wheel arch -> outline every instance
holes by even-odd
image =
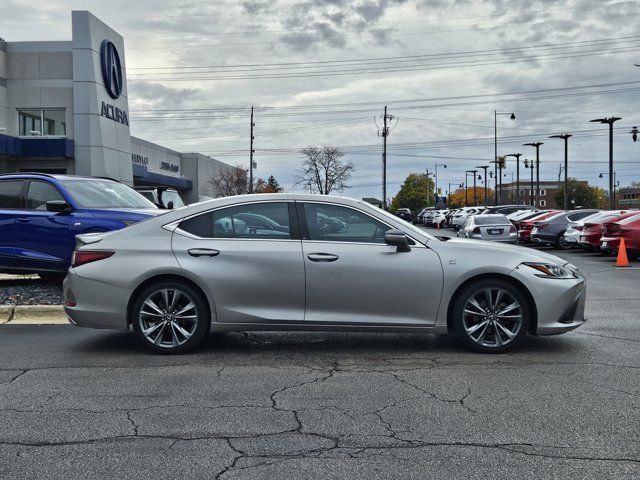
[[[215,312],[214,306],[205,292],[199,285],[192,280],[184,276],[173,273],[165,273],[155,275],[146,279],[137,286],[129,297],[127,304],[126,317],[128,326],[132,325],[132,308],[139,293],[152,284],[164,281],[175,281],[184,283],[195,290],[202,298],[208,311],[206,311],[211,322],[212,312]]]
[[[457,287],[450,299],[447,309],[447,328],[449,332],[453,332],[452,317],[451,312],[453,305],[453,301],[460,292],[470,284],[482,280],[488,280],[497,279],[505,281],[511,284],[519,290],[528,300],[531,310],[531,319],[528,333],[535,334],[537,330],[538,320],[538,310],[534,298],[522,282],[506,274],[492,273],[484,273],[473,276],[467,279]]]

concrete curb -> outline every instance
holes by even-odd
[[[48,324],[69,324],[62,305],[7,305],[5,306],[0,306],[0,324]]]

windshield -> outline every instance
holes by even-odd
[[[139,193],[126,185],[115,181],[99,179],[79,179],[75,180],[67,180],[61,181],[78,206],[84,208],[115,208],[156,209],[156,206]]]
[[[178,192],[171,190],[166,190],[162,192],[162,200],[165,206],[168,207],[169,202],[173,202],[173,208],[175,209],[180,208],[185,206],[185,204],[182,200]]]

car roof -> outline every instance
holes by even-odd
[[[110,177],[90,176],[75,175],[65,174],[54,174],[38,172],[16,172],[14,173],[6,173],[0,174],[0,178],[8,177],[13,178],[37,178],[42,177],[49,178],[57,180],[76,179],[96,179],[109,180],[117,182],[119,181]]]

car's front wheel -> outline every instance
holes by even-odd
[[[133,305],[131,321],[135,332],[145,346],[158,353],[171,354],[183,353],[197,346],[204,338],[209,330],[210,320],[207,305],[201,294],[188,284],[178,281],[162,281],[149,286],[139,293]]]
[[[499,279],[475,281],[466,286],[456,296],[450,312],[452,325],[459,339],[466,345],[477,351],[487,353],[496,353],[505,351],[514,347],[522,341],[528,331],[531,318],[531,308],[528,300],[517,288],[507,281]]]

